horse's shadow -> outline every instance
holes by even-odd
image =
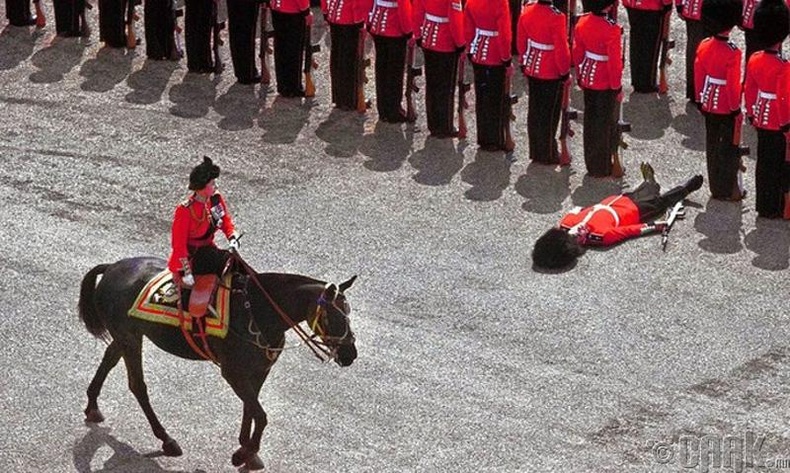
[[[332,156],[344,158],[353,157],[359,149],[364,131],[364,123],[367,117],[354,112],[342,111],[334,108],[325,121],[319,124],[315,132],[316,136],[327,143],[326,153]]]
[[[32,73],[29,78],[31,82],[40,84],[49,83],[54,83],[63,80],[64,76],[74,68],[81,62],[84,51],[90,43],[79,38],[62,38],[56,36],[49,47],[42,48],[31,57],[31,63],[39,69]]]
[[[0,55],[0,71],[13,69],[33,54],[37,38],[42,34],[34,29],[13,26],[9,24],[0,33],[0,51],[3,51]]]
[[[273,101],[271,107],[263,110],[258,120],[259,127],[264,129],[263,142],[275,144],[291,144],[295,142],[299,134],[309,120],[310,110],[317,104],[311,99],[306,99],[302,104],[299,99],[282,97],[278,95]]]
[[[553,165],[548,165],[532,162],[528,165],[526,174],[519,177],[515,185],[516,192],[526,200],[521,206],[526,212],[541,214],[551,214],[562,210],[562,203],[570,194],[570,178],[572,171],[570,166],[559,168]]]
[[[582,180],[582,184],[575,189],[571,195],[571,200],[575,206],[585,207],[599,203],[604,198],[614,195],[618,195],[624,191],[624,182],[620,179],[590,177],[589,175],[585,175]]]
[[[630,97],[628,102],[623,105],[624,109],[624,114],[631,123],[632,131],[628,133],[635,138],[645,140],[653,140],[662,138],[665,130],[672,124],[672,114],[670,108],[670,99],[668,95],[662,95],[657,97],[655,94],[646,94],[634,93]]]
[[[502,195],[504,190],[509,186],[510,180],[512,161],[499,152],[491,152],[478,150],[473,161],[466,166],[461,172],[461,179],[472,186],[465,191],[465,198],[474,201],[493,201],[499,199]]]
[[[695,229],[707,237],[698,242],[699,247],[707,252],[721,254],[734,254],[739,252],[743,247],[741,240],[742,214],[743,214],[742,203],[720,201],[710,198],[706,206],[705,210],[696,217],[694,224]]]
[[[81,68],[80,73],[85,79],[80,86],[83,91],[102,92],[107,92],[113,89],[116,85],[120,83],[130,74],[135,53],[132,51],[127,52],[124,48],[114,48],[106,46],[99,50],[95,58],[85,61]]]
[[[127,84],[133,90],[126,95],[125,100],[130,103],[146,105],[158,102],[161,98],[173,73],[178,67],[178,63],[173,61],[159,61],[147,59],[139,70],[130,74],[127,80]]]
[[[390,172],[399,169],[407,159],[412,150],[414,135],[414,127],[408,124],[402,125],[388,124],[380,120],[375,124],[374,132],[365,136],[359,152],[369,158],[363,165],[369,170],[377,172]]]
[[[215,111],[222,117],[217,125],[220,129],[228,131],[240,131],[252,128],[265,102],[265,92],[259,98],[256,94],[255,87],[248,85],[240,84],[237,82],[230,86],[225,93],[217,97],[214,106]]]
[[[463,167],[465,142],[460,142],[457,149],[452,140],[428,138],[425,143],[424,148],[412,154],[408,161],[417,172],[411,177],[418,183],[431,186],[448,185],[452,179]]]
[[[673,120],[672,126],[676,131],[684,136],[680,143],[686,148],[696,151],[705,151],[705,129],[704,118],[693,103],[687,102],[685,108],[685,114],[677,115]]]
[[[169,94],[169,99],[174,105],[170,107],[170,114],[183,118],[200,118],[206,116],[214,105],[217,91],[217,86],[221,79],[218,75],[212,79],[212,75],[204,74],[187,73],[184,76],[181,83],[173,85],[170,89]]]
[[[93,424],[88,424],[90,429],[87,434],[73,447],[73,459],[75,468],[78,473],[96,473],[103,472],[126,473],[156,472],[167,473],[205,473],[204,469],[190,472],[183,470],[169,470],[161,467],[153,458],[161,456],[163,452],[159,451],[143,454],[136,451],[129,445],[119,441],[109,433],[111,428],[97,426]],[[112,450],[112,455],[105,461],[99,469],[95,469],[92,465],[97,454],[105,446]]]
[[[773,271],[786,269],[790,266],[789,262],[790,258],[790,233],[788,230],[787,222],[782,220],[772,220],[761,218],[757,218],[755,223],[757,227],[745,236],[744,242],[746,247],[757,254],[752,261],[753,266],[763,269]]]

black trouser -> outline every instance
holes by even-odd
[[[453,125],[456,83],[457,79],[459,54],[455,52],[438,52],[423,48],[425,68],[425,103],[428,129],[431,134],[441,136],[446,136],[456,132]]]
[[[197,248],[194,251],[190,249],[189,253],[191,257],[191,267],[193,275],[210,274],[215,274],[220,277],[227,262],[231,255],[229,251],[220,249],[212,245],[208,245]]]
[[[755,173],[756,185],[756,208],[759,216],[767,218],[782,218],[784,209],[784,194],[787,190],[787,183],[786,140],[785,135],[781,131],[765,130],[757,128],[757,160]]]
[[[696,51],[699,44],[705,37],[709,36],[706,32],[706,30],[701,21],[693,20],[685,20],[686,24],[687,38],[685,64],[686,88],[686,98],[694,102],[698,102],[699,98],[695,96],[694,71],[694,63],[696,55]]]
[[[584,89],[583,142],[585,163],[588,174],[594,177],[605,177],[611,175],[612,169],[612,156],[619,144],[618,123],[617,90],[599,90]]]
[[[174,32],[176,17],[173,0],[145,0],[144,5],[144,24],[145,34],[146,54],[149,59],[159,60],[164,59],[178,59],[178,54],[176,48]]]
[[[559,152],[556,137],[562,110],[563,81],[559,79],[548,80],[528,77],[529,88],[527,125],[529,145],[529,156],[531,160],[546,164],[557,164],[559,160]]]
[[[213,27],[216,21],[216,4],[214,0],[185,0],[184,36],[188,70],[192,72],[207,73],[214,71],[214,66],[212,43]]]
[[[506,104],[505,89],[505,66],[487,66],[473,63],[475,96],[475,112],[477,131],[477,143],[482,147],[488,149],[504,149],[505,131],[505,108]]]
[[[130,1],[135,5],[139,5],[141,0],[99,0],[99,20],[100,40],[104,42],[107,46],[120,48],[126,46],[126,26],[128,6]]]
[[[298,13],[282,13],[271,10],[272,23],[274,30],[274,62],[277,90],[280,95],[287,97],[304,96],[304,89],[302,82],[303,64],[305,41],[311,41],[306,36],[306,16],[310,10]]]
[[[657,73],[661,41],[661,29],[665,14],[661,11],[638,10],[633,8],[627,8],[630,28],[629,29],[630,38],[629,45],[629,60],[631,67],[631,82],[635,92],[642,93],[657,92]]]
[[[737,194],[737,174],[740,164],[740,158],[738,154],[738,146],[733,143],[734,130],[736,117],[731,114],[724,115],[708,113],[704,113],[706,130],[706,158],[709,183],[712,197],[718,199],[730,199]]]
[[[260,6],[259,2],[255,0],[227,0],[229,40],[231,56],[235,75],[238,81],[243,84],[252,84],[260,81],[260,77],[256,63],[257,59],[256,50],[256,31]]]
[[[638,209],[640,218],[640,222],[650,222],[662,215],[665,211],[676,203],[683,200],[689,193],[688,189],[684,186],[678,186],[663,194],[660,193],[660,185],[656,182],[643,181],[634,191],[623,194],[632,200],[636,205]]]
[[[85,4],[85,0],[53,0],[54,13],[56,28],[56,33],[60,36],[72,37],[81,35],[84,17]]]
[[[33,21],[33,16],[31,13],[31,4],[30,0],[6,0],[6,16],[11,24],[15,26],[29,26]]]
[[[362,31],[362,24],[344,25],[330,23],[331,37],[330,66],[332,103],[337,107],[343,110],[356,110],[360,86],[359,73],[360,62],[364,51],[360,51],[360,35]]]
[[[376,102],[379,117],[386,121],[398,121],[405,115],[401,105],[403,99],[405,62],[408,36],[392,37],[373,35],[376,53],[375,62]]]

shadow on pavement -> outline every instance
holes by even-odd
[[[217,125],[220,129],[230,131],[239,131],[249,129],[253,127],[258,116],[265,103],[266,93],[262,88],[262,94],[259,98],[256,94],[255,86],[240,84],[236,82],[228,88],[224,94],[218,96],[214,104],[214,108],[217,113],[223,117]]]
[[[613,195],[617,195],[624,192],[624,183],[622,179],[604,178],[598,178],[585,175],[582,180],[582,184],[575,189],[571,195],[571,200],[575,206],[585,207],[599,203],[603,199]]]
[[[80,86],[81,90],[92,92],[107,92],[113,89],[116,85],[120,83],[130,74],[135,53],[134,51],[127,51],[122,48],[112,48],[106,46],[99,50],[95,58],[84,61],[79,74],[86,78]]]
[[[317,105],[313,99],[304,99],[304,103],[298,98],[287,98],[277,95],[273,101],[270,108],[263,109],[258,119],[258,126],[264,130],[263,141],[274,144],[291,144],[295,142],[299,134],[308,123],[311,109]]]
[[[526,199],[521,208],[529,213],[550,214],[562,210],[562,203],[570,194],[570,177],[573,171],[570,166],[562,167],[537,163],[533,161],[528,166],[525,174],[519,177],[515,184],[515,189],[518,194]]]
[[[790,258],[790,233],[788,230],[787,222],[783,220],[771,220],[758,217],[755,222],[756,228],[746,235],[744,240],[745,246],[756,254],[752,262],[753,266],[766,270],[775,271],[786,269],[790,266],[789,262]]]
[[[648,94],[632,93],[628,102],[624,103],[624,117],[626,122],[631,122],[632,130],[629,135],[642,140],[655,140],[663,137],[667,128],[671,125],[673,120],[670,108],[670,98],[667,96],[658,96],[654,94]]]
[[[187,73],[184,76],[181,83],[171,86],[169,93],[169,99],[174,105],[170,107],[170,114],[183,118],[200,118],[206,116],[214,105],[217,91],[217,84],[221,81],[221,77],[204,74]]]
[[[453,139],[447,139],[427,138],[424,148],[414,153],[408,160],[412,168],[418,171],[411,177],[418,183],[430,186],[448,185],[456,174],[462,169],[464,159],[463,150],[466,146],[466,142],[459,142],[457,149]]]
[[[366,169],[377,172],[390,172],[401,168],[408,158],[412,151],[414,136],[414,126],[410,124],[390,124],[378,120],[372,133],[365,136],[359,152],[369,159],[363,164]]]
[[[694,104],[687,102],[685,108],[685,114],[675,116],[672,122],[673,128],[680,134],[684,136],[681,140],[681,145],[688,149],[696,151],[705,151],[705,126],[703,117]]]
[[[63,80],[64,76],[82,62],[82,57],[86,48],[90,45],[89,41],[78,38],[62,38],[56,36],[52,41],[51,45],[37,51],[31,58],[31,63],[39,69],[31,74],[29,78],[31,82],[40,84],[45,83],[54,83]]]
[[[347,158],[353,157],[359,148],[363,138],[364,128],[364,123],[367,117],[356,112],[350,111],[344,111],[334,108],[326,120],[319,124],[315,132],[317,137],[327,143],[325,150],[327,154],[334,157]]]
[[[501,151],[493,152],[478,150],[475,155],[475,159],[461,170],[461,178],[465,182],[473,186],[465,191],[465,197],[470,200],[477,201],[493,201],[499,199],[502,195],[504,190],[509,186],[511,173],[510,169],[513,163]]]
[[[42,34],[31,27],[18,27],[7,24],[0,34],[0,61],[0,71],[13,69],[30,56],[33,52],[37,38]]]
[[[732,254],[737,253],[743,249],[741,241],[743,207],[741,202],[727,202],[710,198],[704,211],[696,217],[694,224],[695,229],[706,237],[698,242],[700,248],[711,253],[724,254]]]
[[[174,71],[179,67],[177,62],[171,61],[160,61],[147,59],[141,68],[128,76],[127,84],[133,90],[126,95],[125,101],[136,104],[152,104],[160,101],[167,87],[169,81]]]

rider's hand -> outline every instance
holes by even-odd
[[[240,243],[238,238],[234,233],[229,239],[229,247],[236,251],[238,251],[240,247]]]
[[[182,277],[184,278],[181,278],[181,285],[184,286],[189,287],[193,286],[195,282],[194,279],[193,275],[191,273],[187,273],[187,274]]]

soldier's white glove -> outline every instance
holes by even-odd
[[[181,279],[182,284],[185,286],[190,287],[194,285],[195,281],[193,275],[190,273],[186,273]]]
[[[239,248],[240,248],[240,244],[237,236],[235,234],[230,237],[229,242],[229,247],[238,252]]]

